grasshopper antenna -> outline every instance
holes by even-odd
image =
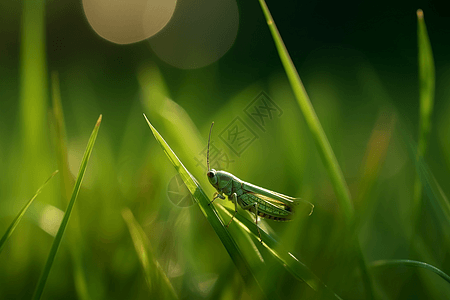
[[[211,134],[214,123],[213,121],[210,128],[209,138],[208,140],[207,155],[207,167],[208,171],[210,170],[209,165],[209,156],[210,142]]]

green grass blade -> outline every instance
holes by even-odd
[[[339,206],[343,213],[346,224],[351,231],[354,225],[354,209],[349,190],[338,162],[317,116],[301,80],[276,26],[269,10],[264,0],[258,0],[261,6],[276,46],[280,58],[295,96],[311,133],[316,144],[320,155],[329,174],[337,199]],[[373,293],[372,282],[365,263],[359,243],[358,239],[353,237],[353,246],[357,254],[361,269],[362,277],[368,299],[373,299]]]
[[[353,220],[354,210],[351,198],[350,193],[335,155],[319,121],[317,116],[296,69],[292,61],[264,0],[259,0],[280,57],[295,96],[305,118],[307,124],[317,146],[321,157],[330,176],[337,198],[339,205],[343,212],[345,219],[348,224]]]
[[[314,290],[320,292],[337,299],[342,299],[329,289],[311,270],[291,253],[287,251],[272,237],[262,230],[260,230],[261,234],[262,244],[282,265],[290,273],[299,280],[303,281]],[[259,240],[258,230],[254,222],[250,220],[238,213],[234,219],[243,230],[252,235]],[[235,213],[231,208],[226,208],[219,204],[215,204],[219,209],[230,217]]]
[[[432,50],[426,27],[422,10],[417,10],[418,25],[417,29],[418,41],[418,57],[419,79],[420,110],[419,113],[419,135],[418,142],[417,157],[423,157],[425,154],[431,129],[431,118],[434,104],[435,84],[435,70]],[[419,176],[416,176],[414,188],[414,203],[413,208],[414,218],[417,218],[420,209],[422,193],[422,184]]]
[[[435,88],[435,68],[432,50],[423,15],[423,11],[419,9],[417,12],[418,22],[418,56],[419,78],[420,110],[420,119],[418,152],[421,157],[425,153],[431,128],[431,116],[433,111]]]
[[[1,253],[4,247],[6,242],[13,232],[25,213],[32,203],[36,197],[40,194],[42,190],[47,184],[58,172],[58,170],[56,170],[44,183],[36,192],[34,196],[30,199],[18,214],[8,228],[0,241],[0,253]]]
[[[75,185],[73,189],[72,195],[66,211],[53,243],[48,257],[42,273],[34,293],[33,299],[40,299],[42,294],[49,274],[54,260],[56,256],[61,241],[66,228],[77,197],[81,186],[82,181],[86,171],[88,161],[93,149],[100,125],[102,119],[102,115],[100,115],[88,142],[81,164]]]
[[[246,284],[250,293],[258,291],[254,298],[258,299],[262,297],[267,298],[264,294],[252,271],[248,262],[243,255],[241,251],[221,220],[214,206],[212,205],[208,205],[210,201],[196,179],[195,179],[185,167],[162,137],[152,125],[144,114],[144,116],[152,132],[173,165],[182,178],[186,186],[199,205],[199,207],[206,218],[211,225],[226,249],[232,260],[236,266]],[[254,289],[256,287],[259,289]]]
[[[432,272],[433,272],[438,275],[442,278],[449,283],[450,283],[450,276],[445,273],[439,269],[429,264],[422,262],[411,260],[396,259],[392,260],[379,260],[371,263],[370,266],[373,268],[385,267],[394,266],[406,266],[419,268],[423,268]]]
[[[155,259],[151,250],[150,242],[144,231],[135,218],[130,209],[127,208],[122,211],[122,215],[127,225],[131,235],[135,249],[144,272],[145,279],[153,297],[161,299],[178,299],[178,298],[172,285],[156,259]]]

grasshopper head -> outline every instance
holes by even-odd
[[[216,170],[214,169],[212,169],[208,171],[206,175],[207,175],[209,181],[213,186],[217,184],[218,180],[218,177],[216,175]]]

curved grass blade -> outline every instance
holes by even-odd
[[[160,299],[178,299],[178,298],[172,285],[156,259],[155,259],[151,250],[150,242],[144,231],[135,218],[130,209],[127,208],[122,210],[122,215],[127,225],[131,235],[135,249],[144,272],[145,279],[153,297]]]
[[[285,267],[287,271],[293,275],[297,279],[303,281],[314,290],[337,299],[342,299],[328,288],[311,270],[291,253],[282,248],[281,244],[272,237],[262,230],[261,231],[261,237],[263,246]],[[243,230],[252,235],[259,240],[259,236],[257,227],[254,222],[250,220],[238,213],[235,217],[236,222]],[[234,211],[219,204],[215,204],[219,209],[230,217],[234,214]]]
[[[429,264],[422,262],[411,260],[397,259],[393,259],[395,260],[380,260],[372,262],[370,265],[371,268],[387,267],[392,266],[407,266],[412,267],[423,268],[432,272],[433,272],[438,275],[442,278],[449,283],[450,283],[450,276],[445,273],[439,269]]]
[[[82,181],[86,170],[88,161],[92,152],[94,145],[99,129],[102,118],[102,115],[100,115],[95,126],[93,131],[90,137],[83,157],[79,171],[69,204],[65,213],[62,221],[52,245],[50,252],[36,288],[32,299],[40,299],[42,294],[49,274],[54,260],[56,256],[57,252],[70,217],[76,199],[81,186]]]
[[[57,170],[52,173],[52,174],[36,192],[35,194],[25,205],[15,218],[11,224],[8,228],[0,241],[0,253],[1,253],[4,247],[6,242],[13,232],[25,213],[32,203],[36,197],[40,194],[42,190],[47,184],[58,172],[58,170]]]
[[[276,46],[277,50],[295,96],[305,118],[305,120],[313,137],[325,166],[333,183],[333,187],[337,195],[337,199],[346,219],[349,224],[353,218],[354,210],[351,199],[350,193],[334,153],[317,116],[296,69],[285,46],[267,6],[264,0],[259,0],[261,6]]]
[[[223,244],[246,284],[249,292],[256,292],[258,295],[253,295],[255,299],[266,298],[259,284],[251,270],[250,266],[236,243],[226,228],[213,205],[209,205],[210,201],[196,179],[192,176],[158,132],[151,124],[144,113],[144,116],[153,134],[175,168],[182,178],[186,186],[199,205],[199,207]],[[257,290],[253,288],[257,286]]]
[[[347,227],[351,230],[355,221],[354,218],[354,209],[349,190],[338,162],[317,116],[301,80],[276,26],[269,10],[264,0],[259,0],[262,9],[277,49],[280,58],[295,96],[311,133],[316,144],[320,155],[328,172],[341,210],[342,210]],[[368,272],[366,264],[362,255],[362,251],[357,238],[355,237],[352,242],[358,257],[360,263],[361,273],[367,296],[370,299],[374,299],[373,292],[372,282]]]

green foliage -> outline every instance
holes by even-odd
[[[0,51],[0,172],[0,232],[5,233],[0,243],[0,299],[32,298],[65,299],[150,299],[168,298],[191,299],[449,299],[450,204],[448,200],[450,168],[450,105],[448,99],[446,52],[445,23],[436,11],[426,9],[428,33],[419,10],[417,27],[418,54],[412,46],[416,32],[414,14],[392,15],[374,12],[366,19],[368,4],[359,5],[355,20],[339,14],[335,19],[320,19],[325,10],[308,15],[309,8],[297,3],[269,3],[273,18],[262,0],[263,15],[256,1],[240,1],[240,32],[233,48],[215,64],[195,70],[178,70],[157,59],[145,41],[131,45],[118,45],[105,41],[90,29],[81,9],[67,10],[63,2],[0,2],[2,45]],[[291,222],[258,221],[264,242],[260,243],[252,215],[238,208],[236,219],[226,228],[233,206],[228,200],[217,199],[212,206],[208,205],[214,192],[205,175],[205,150],[211,121],[216,123],[211,140],[216,150],[214,164],[250,183],[314,203],[314,214],[299,209]],[[225,142],[233,121],[240,119],[258,137],[242,152],[236,155]],[[261,129],[246,110],[263,91],[283,112],[264,118],[265,124]],[[92,123],[99,114],[105,116],[82,186],[79,174]],[[22,207],[37,186],[54,170],[59,169],[58,184],[48,184],[36,198]],[[142,116],[143,111],[165,140],[151,127],[156,139],[152,138]],[[417,10],[406,4],[405,12]],[[76,28],[76,35],[66,27]]]

